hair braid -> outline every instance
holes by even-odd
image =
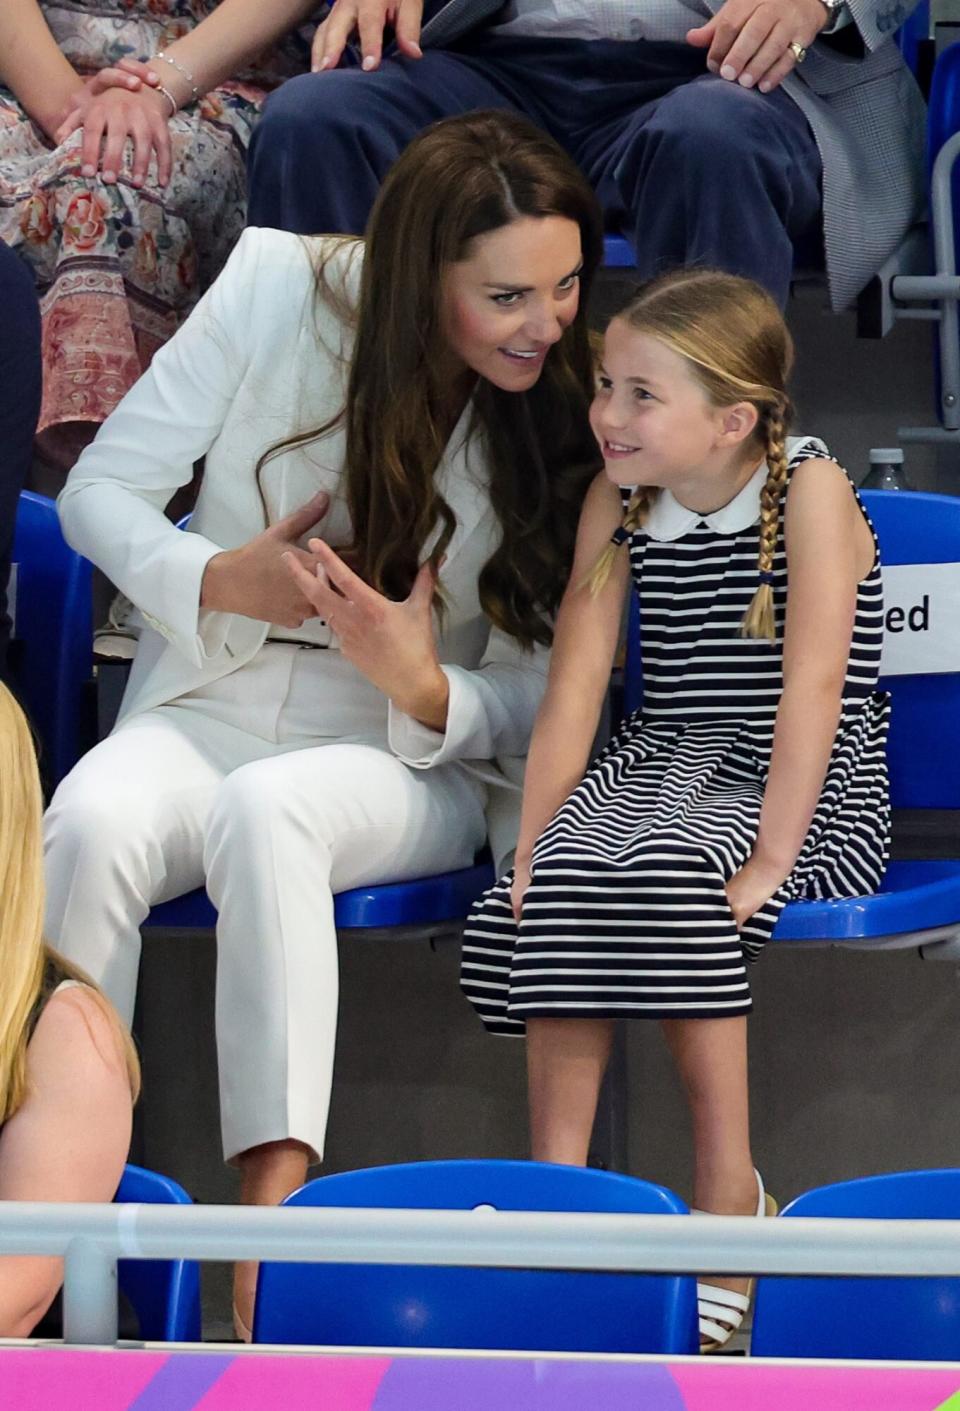
[[[773,405],[764,417],[768,474],[761,495],[761,510],[758,567],[761,580],[741,624],[741,636],[775,641],[776,631],[772,577],[782,501],[787,482],[786,429],[788,410],[786,400],[782,399]]]
[[[638,487],[632,494],[620,526],[614,533],[596,563],[579,586],[589,588],[591,596],[597,596],[602,590],[608,579],[620,547],[629,540],[630,536],[644,521],[650,509],[656,490],[651,487]]]

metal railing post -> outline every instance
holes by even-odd
[[[117,1259],[102,1243],[88,1237],[81,1236],[71,1240],[66,1246],[63,1294],[63,1334],[65,1342],[81,1344],[115,1344],[118,1338]]]

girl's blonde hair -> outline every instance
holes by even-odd
[[[793,342],[774,300],[754,281],[713,270],[696,268],[672,271],[648,282],[618,316],[633,329],[656,339],[686,360],[712,406],[721,407],[747,401],[757,409],[759,419],[754,437],[758,454],[764,454],[769,471],[762,491],[758,557],[759,584],[741,625],[743,636],[776,640],[772,574],[782,502],[787,480],[786,436],[793,410],[786,389],[793,361]],[[643,523],[657,493],[657,487],[639,487],[631,497],[622,523],[588,578],[590,590],[598,593],[607,579],[619,546]]]
[[[133,1098],[139,1090],[139,1065],[132,1042],[111,1005],[84,973],[47,947],[43,940],[44,891],[41,831],[42,797],[33,741],[24,714],[7,688],[0,683],[0,978],[0,1126],[16,1113],[27,1097],[26,1050],[37,1012],[56,982],[69,977],[89,986],[114,1026],[126,1061]]]

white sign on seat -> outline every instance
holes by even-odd
[[[938,674],[960,672],[960,563],[940,564],[885,565],[883,571],[884,597],[884,640],[881,664],[881,675]]]

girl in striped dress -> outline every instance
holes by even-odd
[[[746,1017],[752,1007],[746,965],[758,957],[786,901],[875,891],[886,864],[889,823],[885,754],[888,702],[876,689],[882,634],[882,591],[877,541],[854,489],[820,440],[788,437],[791,340],[773,300],[749,280],[693,268],[668,274],[645,286],[608,329],[590,418],[606,464],[584,502],[572,578],[560,609],[549,680],[529,755],[515,868],[478,903],[466,926],[462,984],[489,1030],[526,1034],[533,1157],[545,1161],[584,1164],[615,1020],[640,1017],[660,1020],[691,1106],[695,1153],[694,1204],[708,1213],[763,1215],[770,1204],[751,1158],[748,1117]],[[644,679],[643,704],[588,768],[631,578],[639,595]],[[724,1344],[741,1323],[750,1292],[745,1279],[700,1284],[701,1343],[708,1351]]]

